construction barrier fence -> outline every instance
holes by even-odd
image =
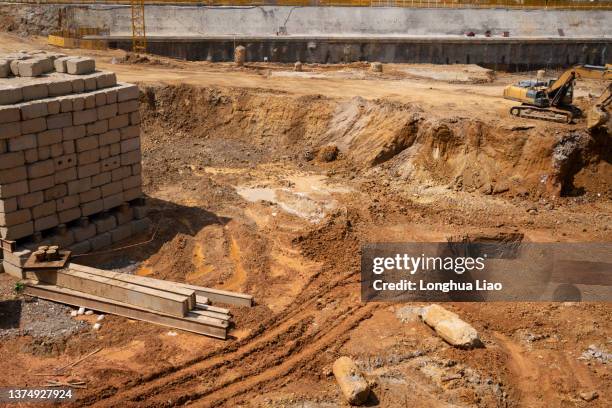
[[[148,5],[182,5],[223,6],[311,6],[380,7],[435,8],[500,8],[523,9],[612,9],[612,0],[210,0],[206,1],[196,0],[145,0],[144,3]],[[88,5],[101,4],[130,5],[130,0],[0,0],[0,3],[53,4],[84,4]]]
[[[72,29],[65,29],[59,30],[48,35],[48,44],[51,45],[63,48],[78,48],[96,50],[102,50],[107,49],[107,42],[103,40],[82,39],[84,36],[91,35],[108,35],[109,33],[108,29],[103,29],[87,27],[79,27]]]

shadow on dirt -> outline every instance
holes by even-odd
[[[118,269],[127,268],[126,272],[137,267],[142,262],[158,252],[165,243],[171,241],[178,235],[194,236],[206,226],[216,224],[225,226],[231,219],[226,217],[220,217],[213,213],[198,207],[189,207],[162,200],[146,197],[147,216],[152,222],[151,230],[145,234],[133,237],[129,240],[120,243],[108,249],[81,256],[75,262],[94,267],[105,269]]]
[[[21,318],[21,314],[22,304],[21,300],[7,300],[5,301],[0,301],[0,330],[4,330],[9,329],[18,328],[20,323]]]

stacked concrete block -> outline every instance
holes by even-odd
[[[0,81],[0,93],[8,89],[23,95],[25,90],[29,100],[0,106],[0,237],[27,247],[44,243],[72,249],[79,253],[97,250],[149,228],[143,209],[135,205],[140,203],[142,192],[141,186],[140,117],[138,113],[138,87],[127,84],[117,84],[113,73],[95,72],[94,74],[78,75],[63,74],[38,89],[26,87],[19,79],[7,86]],[[79,60],[69,69],[75,72],[88,72],[88,65]],[[19,98],[9,96],[6,100],[14,100]]]
[[[11,76],[30,77],[37,77],[54,71],[76,75],[89,74],[95,72],[95,60],[91,58],[87,58],[74,56],[69,56],[59,53],[40,50],[38,51],[22,52],[0,55],[0,78],[7,78]]]

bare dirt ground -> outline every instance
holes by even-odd
[[[353,356],[374,387],[369,406],[394,407],[603,407],[610,406],[611,307],[606,303],[459,303],[445,304],[477,329],[486,347],[462,351],[449,346],[399,304],[361,303],[359,285],[359,247],[369,242],[439,241],[458,234],[522,233],[529,242],[612,241],[612,179],[610,134],[587,134],[583,123],[565,125],[511,119],[507,112],[512,103],[499,97],[504,86],[529,74],[482,73],[477,67],[387,66],[382,74],[369,72],[366,65],[308,66],[298,74],[284,64],[249,64],[241,69],[231,65],[178,61],[156,57],[126,61],[122,51],[65,50],[71,53],[96,56],[98,67],[115,71],[121,81],[138,83],[141,88],[143,171],[149,213],[158,230],[153,242],[127,250],[82,258],[83,263],[156,277],[252,293],[258,304],[252,309],[235,309],[236,330],[226,342],[108,315],[100,331],[91,331],[91,317],[78,318],[90,324],[79,332],[53,340],[54,347],[31,347],[42,341],[30,335],[9,337],[0,341],[0,359],[5,362],[0,385],[40,386],[43,377],[35,376],[76,360],[100,346],[103,350],[72,368],[71,375],[88,381],[74,406],[119,407],[219,406],[270,407],[333,407],[346,405],[331,374],[331,364],[340,354]],[[0,52],[45,47],[43,41],[0,34]],[[584,101],[601,90],[598,83],[582,82],[576,93]],[[2,300],[12,298],[13,279],[0,275]],[[339,148],[338,158],[327,162],[323,153],[330,144]],[[598,397],[587,403],[581,396],[596,390]]]

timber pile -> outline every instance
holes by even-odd
[[[71,263],[62,269],[30,270],[25,271],[28,282],[25,288],[25,294],[41,298],[144,321],[202,334],[226,340],[231,321],[231,314],[228,309],[211,305],[210,301],[240,306],[252,306],[252,296],[238,293],[110,271],[102,270]]]

